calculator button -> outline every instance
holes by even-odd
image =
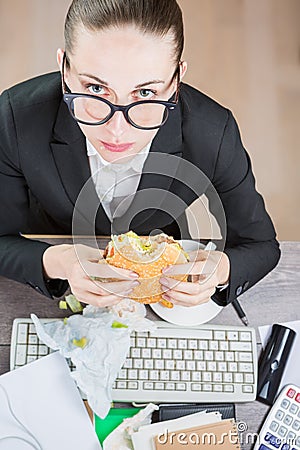
[[[289,415],[286,415],[283,422],[285,423],[283,424],[289,425],[287,426],[291,425],[292,421],[293,423],[293,417]]]
[[[287,436],[287,440],[288,442],[290,441],[294,441],[295,437],[296,439],[296,434],[294,432],[290,431],[289,432]]]
[[[297,431],[299,431],[300,427],[300,421],[296,420],[295,420],[292,426],[293,429]]]
[[[290,403],[290,401],[286,399],[283,399],[281,403],[281,407],[284,409],[287,409],[289,407]]]
[[[270,447],[265,446],[267,445],[261,444],[258,450],[271,450]]]
[[[296,396],[295,401],[296,399],[296,402],[300,403],[300,394],[299,392]]]
[[[280,426],[282,427],[280,427],[278,432],[279,436],[284,437],[286,435],[287,431],[288,431],[286,427]]]
[[[292,404],[289,409],[290,413],[295,414],[298,412],[299,407],[297,405],[293,404]]]
[[[277,431],[279,425],[278,422],[274,421],[272,421],[270,425],[270,429],[275,432]]]
[[[289,398],[293,398],[296,392],[294,389],[290,388],[287,393],[287,395]]]
[[[282,420],[285,414],[282,410],[278,410],[276,413],[275,418],[279,420],[280,421]]]
[[[284,443],[281,448],[281,450],[289,450],[290,449],[290,445],[288,443]]]
[[[300,436],[298,436],[295,442],[296,446],[300,447]]]

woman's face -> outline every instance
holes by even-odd
[[[85,93],[100,96],[117,105],[123,105],[142,100],[168,100],[175,91],[177,80],[172,79],[176,68],[174,61],[174,46],[171,36],[157,37],[150,34],[144,34],[133,27],[128,26],[117,29],[112,28],[99,32],[91,32],[82,27],[76,34],[76,42],[72,54],[68,56],[70,63],[70,68],[65,70],[65,80],[72,93]],[[119,158],[136,154],[148,144],[154,137],[158,130],[140,130],[130,125],[126,120],[122,112],[118,111],[108,122],[102,125],[92,126],[80,124],[79,125],[84,134],[104,159],[110,162],[114,162]],[[58,50],[58,61],[61,67],[63,51]],[[183,64],[181,76],[186,69]]]

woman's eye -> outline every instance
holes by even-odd
[[[141,89],[137,92],[137,96],[140,98],[147,99],[149,99],[155,95],[155,92],[151,90],[147,89]]]
[[[104,88],[100,85],[91,85],[87,86],[87,87],[91,94],[96,95],[100,95],[105,93],[105,92]]]

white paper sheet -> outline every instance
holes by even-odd
[[[292,322],[279,323],[295,331],[296,335],[291,352],[288,359],[282,378],[278,391],[279,392],[282,387],[290,383],[300,386],[300,360],[299,356],[300,346],[300,321],[290,321]],[[264,348],[269,337],[271,333],[272,325],[268,325],[259,327],[259,331],[262,342]]]
[[[0,423],[0,450],[27,450],[33,448],[39,448],[37,441],[43,450],[65,450],[69,449],[76,450],[99,450],[101,447],[82,400],[74,382],[70,376],[66,360],[57,352],[0,376]],[[8,396],[10,405],[14,414],[34,436],[37,442],[22,427],[14,418],[11,413],[5,392]],[[35,445],[31,446],[20,440],[12,439],[1,439],[10,435],[22,437]]]

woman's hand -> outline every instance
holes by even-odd
[[[44,252],[43,259],[43,263],[45,274],[50,278],[67,279],[72,292],[79,301],[85,303],[100,307],[110,306],[116,304],[125,297],[128,296],[135,286],[139,284],[137,280],[138,275],[131,271],[114,267],[107,264],[99,264],[98,262],[102,257],[103,251],[83,245],[58,245],[50,247]],[[115,279],[112,281],[103,282],[93,280],[91,277],[97,277],[103,279]]]
[[[159,280],[164,291],[163,298],[175,304],[183,306],[195,306],[208,301],[215,292],[217,285],[228,283],[230,271],[230,264],[228,256],[224,253],[217,251],[209,251],[199,250],[189,254],[190,262],[171,266],[163,270],[163,277]],[[192,282],[181,282],[175,279],[170,278],[169,276],[187,274]]]

